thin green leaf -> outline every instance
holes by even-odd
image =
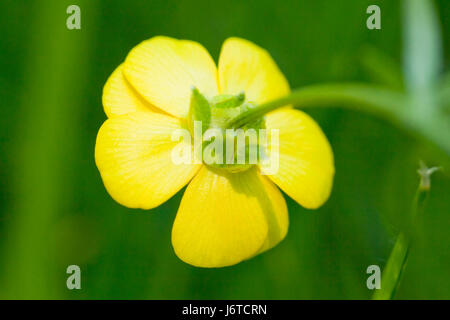
[[[436,11],[434,5],[431,0],[403,0],[404,23],[403,27],[404,37],[404,68],[405,80],[408,90],[415,93],[425,91],[432,87],[436,82],[442,66],[442,47],[441,32]]]

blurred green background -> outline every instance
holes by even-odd
[[[384,266],[399,230],[404,226],[418,181],[416,170],[420,158],[435,166],[440,164],[423,145],[388,123],[367,115],[337,108],[306,109],[320,124],[330,141],[335,154],[336,170],[334,189],[328,202],[317,211],[308,211],[289,199],[290,229],[287,238],[275,249],[235,266],[221,269],[202,269],[189,266],[176,257],[171,247],[170,232],[183,190],[162,206],[149,211],[127,209],[113,201],[104,188],[94,161],[94,148],[97,131],[106,118],[101,105],[102,88],[108,76],[136,44],[157,34],[198,41],[206,47],[217,61],[222,42],[229,36],[239,36],[259,44],[270,52],[294,88],[316,83],[335,81],[357,81],[376,82],[368,52],[383,52],[401,67],[402,49],[401,1],[344,0],[340,1],[207,1],[140,1],[72,0],[44,1],[2,0],[0,4],[0,276],[0,298],[120,299],[367,299],[374,293],[366,288],[366,268],[373,264]],[[401,299],[450,299],[450,181],[447,168],[433,176],[430,200],[415,232],[415,240],[397,297]],[[444,64],[448,71],[450,46],[450,1],[436,1],[444,43]],[[66,267],[72,264],[80,265],[82,274],[82,289],[70,291],[66,288]],[[82,30],[66,29],[66,9],[72,3],[81,7]],[[381,6],[382,30],[368,30],[366,9],[371,3]]]

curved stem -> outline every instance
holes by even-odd
[[[306,107],[341,107],[353,110],[365,112],[387,120],[404,130],[420,138],[424,138],[450,157],[450,140],[442,133],[450,131],[450,121],[438,113],[431,112],[425,117],[421,114],[417,114],[412,106],[413,102],[411,98],[403,93],[362,83],[347,83],[345,84],[327,84],[313,85],[294,90],[289,95],[260,105],[245,112],[230,120],[227,124],[227,128],[238,128],[251,121],[255,120],[276,109],[290,105],[294,105],[301,108]]]
[[[291,104],[300,107],[308,107],[313,106],[318,107],[335,106],[339,106],[371,113],[376,115],[383,116],[390,118],[397,118],[406,112],[407,99],[400,93],[385,89],[358,83],[350,83],[346,84],[327,84],[313,85],[294,90],[289,95],[260,105],[243,113],[228,122],[228,127],[236,128],[240,127],[246,123],[257,119],[267,113],[274,110]]]

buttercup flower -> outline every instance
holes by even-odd
[[[332,150],[325,136],[315,121],[305,113],[287,106],[268,113],[257,123],[268,130],[279,130],[279,167],[276,173],[264,175],[260,164],[250,165],[241,170],[231,170],[196,162],[176,164],[172,160],[172,151],[178,142],[171,139],[174,130],[188,127],[193,91],[210,101],[223,101],[231,97],[243,98],[247,109],[286,95],[290,92],[289,84],[267,51],[248,41],[237,38],[229,38],[224,42],[217,67],[208,53],[199,43],[159,36],[143,42],[131,50],[124,62],[112,74],[106,82],[103,93],[103,107],[108,118],[99,130],[95,151],[95,159],[106,189],[115,200],[126,207],[148,209],[159,206],[187,185],[173,225],[172,242],[175,252],[180,259],[194,266],[207,267],[221,267],[236,264],[274,247],[286,236],[289,221],[285,199],[277,186],[298,203],[306,208],[318,208],[328,199],[331,190],[334,171]],[[211,124],[220,123],[220,117],[213,113]],[[269,153],[271,148],[270,142],[266,147]]]

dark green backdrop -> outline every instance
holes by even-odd
[[[273,250],[236,266],[220,269],[200,269],[189,266],[176,257],[171,247],[170,231],[183,190],[162,206],[149,211],[127,209],[114,202],[105,190],[94,162],[94,148],[97,130],[106,118],[101,105],[102,88],[108,76],[123,60],[131,48],[143,40],[158,34],[194,40],[203,44],[217,61],[221,44],[228,36],[239,36],[250,40],[269,50],[293,88],[315,83],[335,81],[373,81],[367,52],[377,49],[390,56],[400,67],[402,52],[400,1],[331,0],[311,1],[157,1],[43,0],[39,1],[1,0],[0,8],[0,298],[51,298],[224,299],[370,298],[372,292],[366,288],[366,267],[373,264],[384,266],[397,234],[407,215],[418,181],[416,170],[421,157],[433,165],[440,164],[424,153],[422,145],[388,123],[363,114],[332,108],[306,111],[318,121],[332,144],[336,165],[335,183],[330,200],[317,211],[308,211],[288,199],[291,223],[287,238]],[[421,217],[415,241],[397,298],[450,298],[450,226],[449,175],[442,172],[433,177],[431,195],[425,214]],[[450,1],[440,0],[438,4],[446,52],[445,66],[449,66],[450,40]],[[78,264],[82,271],[82,290],[69,291],[66,287],[66,266]],[[72,3],[81,7],[82,29],[70,31],[66,29],[66,9]],[[371,3],[381,6],[382,30],[366,29],[366,9]]]

